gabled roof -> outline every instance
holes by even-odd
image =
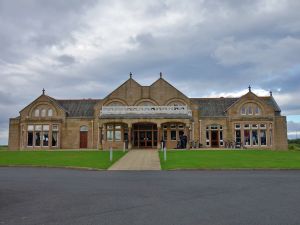
[[[274,96],[268,96],[264,97],[258,97],[262,100],[268,105],[272,107],[273,107],[274,111],[277,112],[281,112],[281,109],[280,108],[273,97]]]
[[[93,117],[94,115],[94,106],[101,100],[99,99],[81,99],[79,100],[56,100],[57,103],[67,112],[67,116],[70,117]]]
[[[164,82],[165,83],[176,90],[177,91],[182,95],[188,99],[190,98],[188,97],[183,93],[180,91],[175,87],[163,78],[161,76],[160,78],[153,82],[149,87],[155,86],[153,85],[160,81]]]
[[[237,101],[240,98],[226,98],[220,97],[222,98],[192,98],[190,99],[194,102],[193,103],[198,105],[198,110],[200,110],[201,114],[201,116],[213,116],[211,117],[225,116],[225,110]]]

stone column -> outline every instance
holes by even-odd
[[[187,140],[186,149],[190,149],[190,124],[186,124],[185,131],[187,138]]]
[[[104,124],[103,127],[103,134],[102,145],[102,149],[104,149],[104,148],[103,145],[104,147],[104,142],[108,141],[107,140],[107,136],[106,138],[107,134],[106,129],[106,124]]]
[[[131,150],[132,148],[132,125],[130,124],[128,124],[128,150]]]
[[[162,130],[161,125],[157,125],[157,148],[158,150],[161,149],[161,142],[162,138],[161,137],[162,135],[161,128]]]
[[[98,129],[99,129],[98,135],[99,135],[98,139],[99,137],[99,149],[103,150],[101,149],[103,149],[103,145],[102,140],[103,142],[102,137],[103,127],[99,127]]]

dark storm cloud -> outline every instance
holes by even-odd
[[[0,108],[4,110],[0,117],[2,134],[0,143],[8,142],[3,135],[3,130],[7,130],[8,117],[17,116],[19,110],[40,95],[42,88],[46,88],[46,93],[56,98],[102,98],[127,79],[130,71],[138,82],[148,86],[159,77],[159,72],[163,72],[163,76],[187,95],[193,97],[202,97],[224,93],[236,93],[246,89],[250,83],[255,89],[272,90],[284,114],[300,114],[299,96],[300,92],[299,80],[300,68],[299,62],[300,54],[300,2],[295,0],[285,1],[266,0],[248,1],[231,0],[223,1],[168,1],[158,0],[146,2],[142,1],[79,1],[39,1],[35,0],[21,1],[0,0]]]

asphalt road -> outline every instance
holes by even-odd
[[[206,224],[210,225],[277,224],[300,225],[300,171],[166,171],[144,172],[89,171],[59,169],[27,168],[0,168],[0,224],[8,225],[13,224],[21,225],[32,224],[40,225],[44,224],[75,225],[98,225],[141,225],[145,224],[170,225]]]

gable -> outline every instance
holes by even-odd
[[[55,110],[55,115],[59,115],[61,116],[65,114],[65,110],[57,103],[57,101],[49,96],[43,94],[40,96],[24,108],[20,111],[20,114],[21,118],[27,117],[31,117],[34,109],[40,106],[46,106]]]
[[[274,115],[274,114],[276,110],[275,106],[271,101],[271,103],[265,100],[268,97],[260,97],[254,94],[253,92],[249,91],[248,93],[242,96],[225,110],[228,114],[233,115],[240,115],[240,111],[242,106],[246,104],[254,104],[258,105],[261,109],[263,114],[266,115]]]
[[[142,97],[142,86],[133,79],[131,77],[116,89],[110,93],[107,97],[104,98],[104,100],[103,104],[105,105],[106,103],[110,102],[115,99],[119,100],[117,101],[122,101],[128,105],[133,105],[134,103],[135,102]]]
[[[156,100],[159,104],[160,105],[166,105],[173,100],[176,101],[186,102],[185,103],[185,104],[190,105],[190,99],[185,95],[169,83],[165,80],[162,78],[160,78],[151,85],[150,86],[150,94],[151,98]]]

